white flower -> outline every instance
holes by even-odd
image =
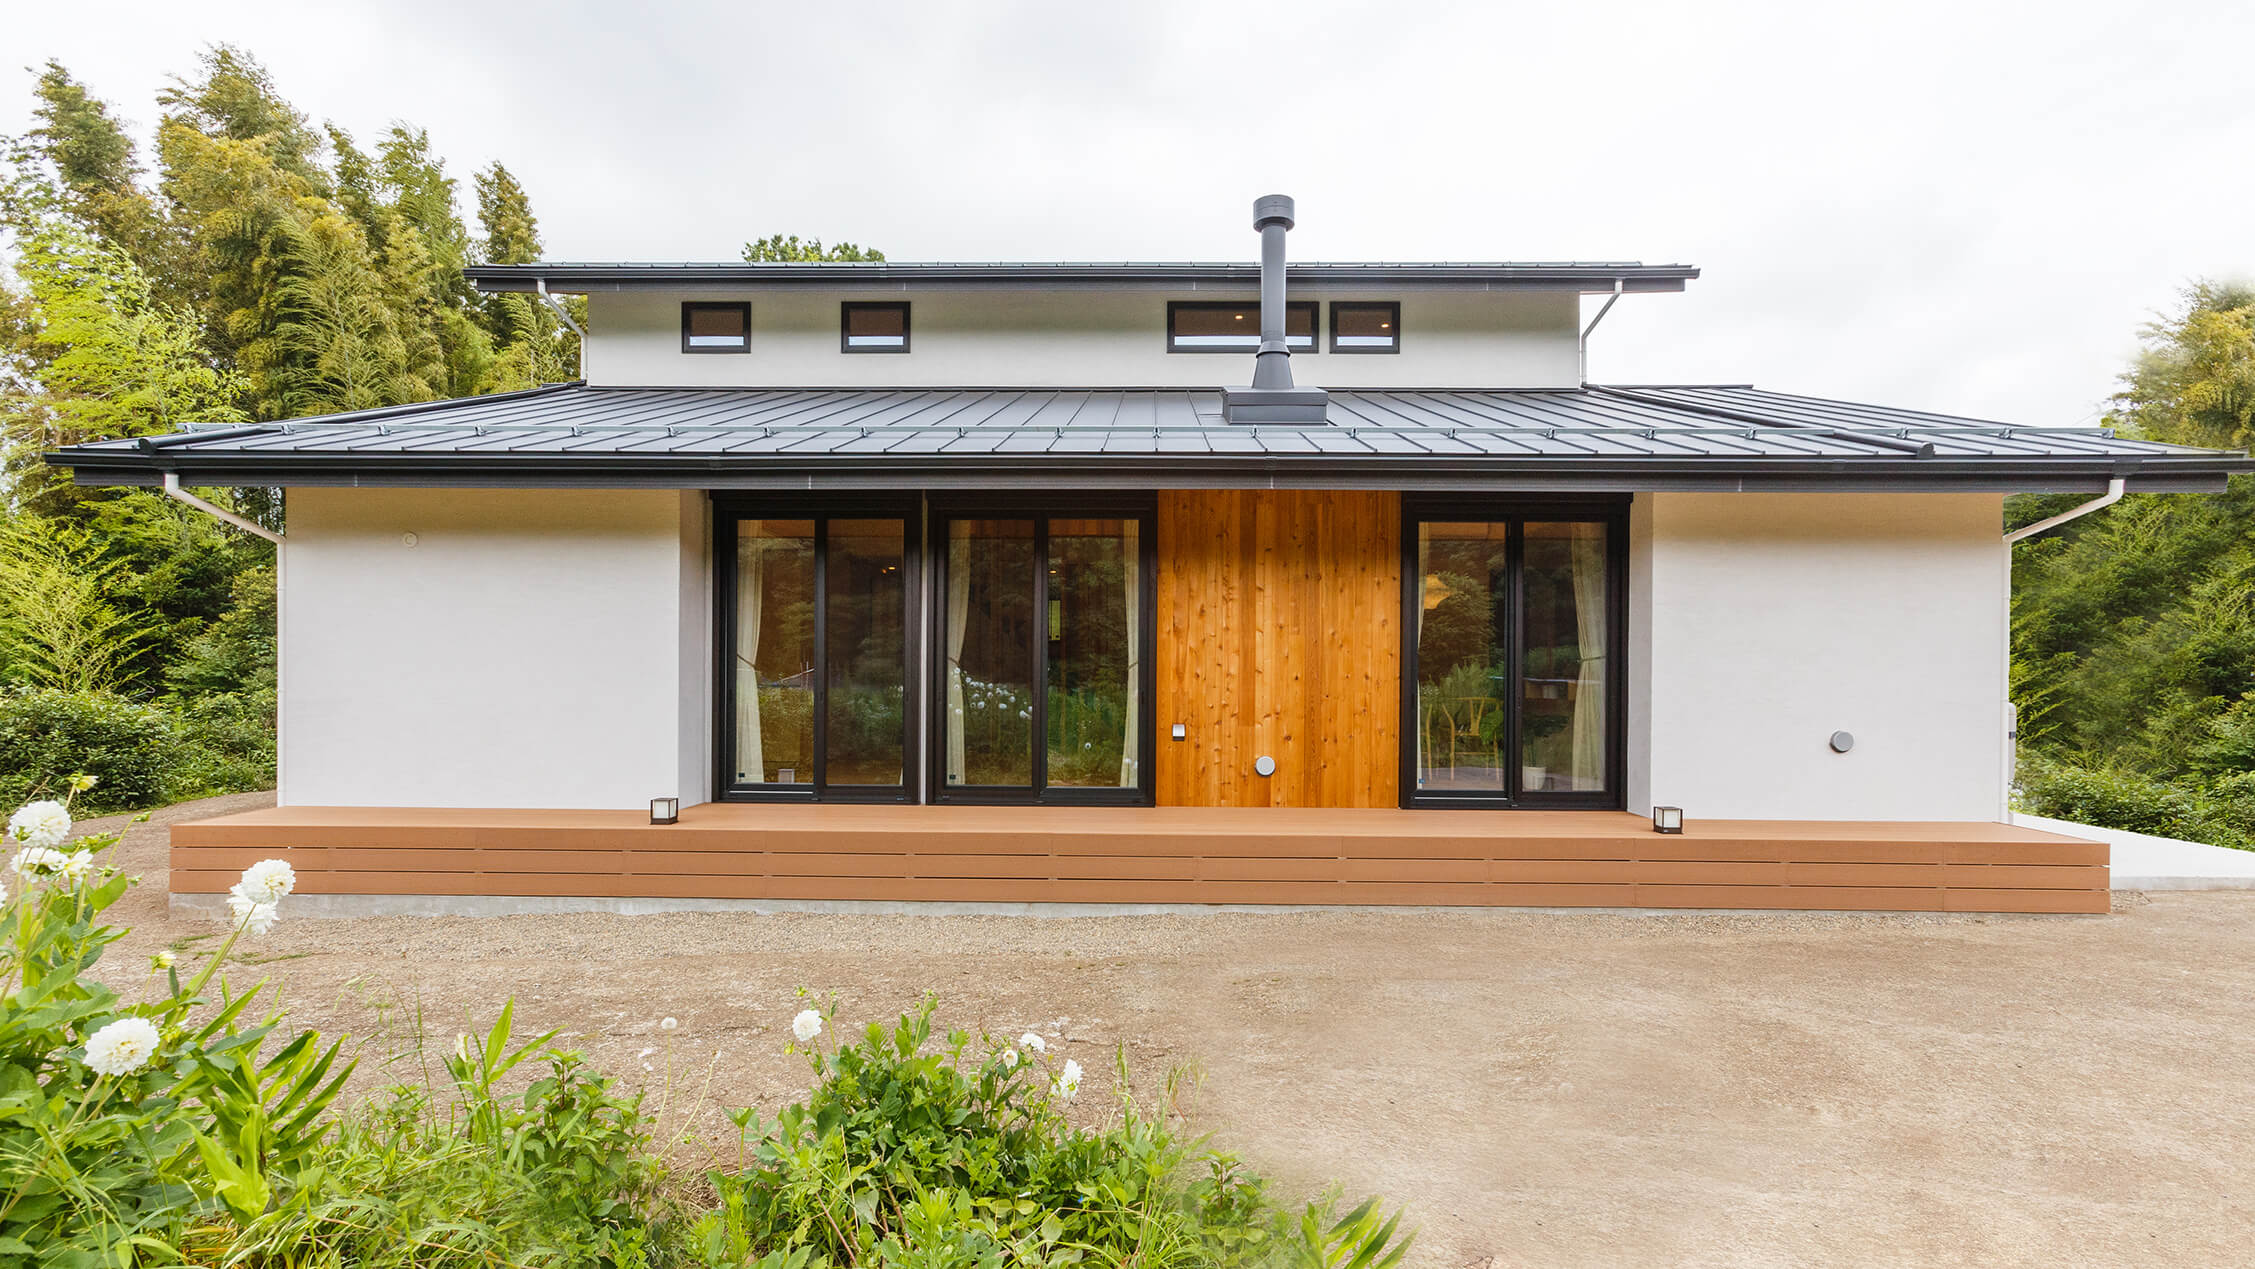
[[[8,867],[28,884],[59,873],[68,865],[68,856],[53,848],[41,846],[28,846],[18,851]]]
[[[94,1033],[86,1043],[85,1063],[99,1075],[124,1076],[140,1069],[150,1062],[160,1043],[159,1031],[149,1020],[138,1016],[121,1018],[106,1025]]]
[[[8,821],[8,837],[36,848],[51,848],[61,845],[67,838],[72,826],[72,821],[64,804],[51,800],[30,802],[19,809]]]
[[[230,889],[227,901],[232,915],[233,923],[255,936],[261,936],[270,931],[280,918],[275,903],[258,901],[245,891],[243,883],[238,883]]]
[[[70,854],[60,867],[60,875],[70,884],[75,886],[84,881],[91,870],[93,857],[90,851],[82,849]]]
[[[1028,1031],[1020,1038],[1020,1045],[1034,1053],[1039,1054],[1046,1051],[1046,1041],[1037,1032]]]
[[[1078,1062],[1067,1058],[1054,1084],[1054,1092],[1061,1100],[1069,1100],[1077,1093],[1082,1077],[1082,1070]]]
[[[819,1036],[822,1030],[823,1021],[819,1012],[813,1009],[805,1009],[794,1016],[792,1023],[792,1031],[797,1040],[802,1043],[809,1043]]]
[[[293,891],[295,880],[294,870],[288,862],[278,859],[269,859],[258,862],[245,870],[239,883],[240,892],[257,904],[276,904]]]
[[[1007,1049],[1000,1056],[1000,1062],[1005,1070],[1013,1069],[1021,1059],[1017,1049]]]
[[[674,1031],[679,1025],[677,1019],[671,1016],[663,1017],[658,1027],[663,1031]]]
[[[160,971],[171,969],[176,962],[176,953],[170,948],[160,950],[152,955],[151,960],[153,969]]]

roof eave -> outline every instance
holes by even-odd
[[[1258,265],[1127,265],[1115,266],[808,264],[614,266],[610,265],[470,265],[462,273],[482,293],[531,293],[541,281],[551,293],[579,294],[636,290],[737,290],[771,288],[901,291],[905,290],[983,288],[1051,289],[1246,290],[1259,286]],[[1415,265],[1398,267],[1312,263],[1289,267],[1294,285],[1331,290],[1427,290],[1612,292],[1616,287],[1627,293],[1679,292],[1701,273],[1695,265]]]
[[[2255,458],[2210,456],[1978,459],[1865,457],[1832,459],[1722,458],[1460,458],[1312,455],[983,455],[954,461],[933,456],[688,457],[676,455],[535,455],[205,454],[176,450],[153,453],[68,449],[45,456],[51,465],[71,468],[78,485],[156,486],[168,471],[198,485],[751,489],[985,488],[1005,485],[1056,488],[1379,488],[1424,491],[1825,491],[2098,492],[2116,477],[2138,492],[2217,492],[2231,474],[2255,471]]]

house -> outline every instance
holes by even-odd
[[[2012,759],[2002,498],[2017,491],[2215,490],[2250,460],[2066,427],[2012,425],[1731,386],[1588,385],[1585,342],[1616,301],[1684,290],[1695,267],[1634,264],[1285,264],[1290,199],[1258,201],[1261,264],[535,264],[470,268],[481,291],[585,295],[584,381],[511,394],[73,447],[53,456],[86,484],[282,487],[280,805],[173,830],[175,903],[210,906],[244,861],[287,849],[308,892],[337,911],[840,902],[1276,903],[2105,911],[2105,847],[2003,824]]]

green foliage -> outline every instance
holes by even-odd
[[[161,967],[162,980],[140,993],[147,1003],[128,1005],[94,974],[105,949],[125,932],[99,920],[132,883],[103,862],[116,833],[75,842],[78,853],[10,871],[11,892],[0,912],[0,1152],[0,1266],[124,1266],[178,1261],[199,1219],[222,1209],[253,1216],[309,1175],[325,1135],[324,1118],[351,1067],[313,1033],[298,1034],[269,1057],[263,1051],[282,1018],[245,1021],[258,991],[203,995],[244,931],[239,924],[186,985],[175,965]],[[107,1054],[102,1030],[118,1023],[145,1027],[157,1045],[122,1061]]]
[[[2236,846],[2255,841],[2255,803],[2240,790],[2255,774],[2248,697],[2255,689],[2255,480],[2236,476],[2220,495],[2131,495],[2115,507],[2015,547],[2012,682],[2020,717],[2023,801],[2032,809],[2089,823]],[[2202,284],[2189,290],[2184,310],[2147,330],[2145,348],[2125,377],[2114,422],[2144,435],[2181,443],[2241,446],[2255,439],[2247,424],[2255,402],[2255,291]],[[2008,501],[2007,523],[2026,524],[2079,500],[2069,495]]]
[[[1366,1222],[1374,1202],[1336,1223],[1326,1202],[1290,1217],[1270,1205],[1261,1182],[1230,1159],[1180,1137],[1176,1124],[1141,1107],[1131,1095],[1124,1058],[1118,1063],[1116,1120],[1095,1128],[1076,1125],[1064,1112],[1079,1085],[1076,1065],[1053,1069],[1037,1048],[1016,1049],[957,1030],[933,1045],[931,998],[919,1010],[825,1053],[818,1042],[807,1052],[817,1083],[805,1103],[785,1108],[769,1131],[749,1112],[737,1120],[753,1144],[749,1166],[712,1177],[722,1205],[694,1226],[689,1241],[715,1265],[812,1247],[818,1262],[904,1266],[1134,1264],[1146,1266],[1347,1265],[1375,1269],[1398,1261],[1408,1242],[1394,1243],[1399,1221]]]
[[[99,813],[160,804],[176,786],[174,768],[180,738],[164,712],[105,693],[50,691],[0,692],[0,805],[11,806],[33,797],[58,797],[68,775],[85,772],[100,781],[80,799],[88,810]]]
[[[2142,436],[2176,443],[2223,448],[2245,448],[2255,441],[2255,287],[2242,284],[2199,283],[2186,290],[2180,312],[2146,327],[2144,346],[2117,397],[2116,421]]]
[[[156,632],[144,614],[115,605],[110,597],[126,571],[121,563],[102,559],[89,532],[66,521],[26,520],[0,527],[0,683],[82,693],[107,691],[125,681]]]
[[[746,243],[743,249],[743,259],[748,262],[812,263],[833,262],[881,262],[885,260],[884,252],[874,249],[866,249],[849,242],[841,242],[827,246],[817,237],[802,241],[797,235],[776,235]]]

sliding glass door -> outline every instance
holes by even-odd
[[[947,517],[935,522],[939,569],[936,651],[938,685],[934,793],[937,800],[1144,802],[1150,749],[1147,631],[1151,606],[1150,524],[1145,513],[1055,515],[1044,508],[1022,514]]]
[[[1415,805],[1477,805],[1611,808],[1620,805],[1623,709],[1619,676],[1625,591],[1625,517],[1622,509],[1561,504],[1515,508],[1459,504],[1421,506],[1413,502],[1405,512],[1404,802]]]
[[[770,518],[749,514],[722,517],[719,533],[723,718],[721,741],[723,786],[731,796],[780,799],[905,800],[912,798],[910,655],[914,518],[905,508],[888,515],[875,508],[846,515]]]

